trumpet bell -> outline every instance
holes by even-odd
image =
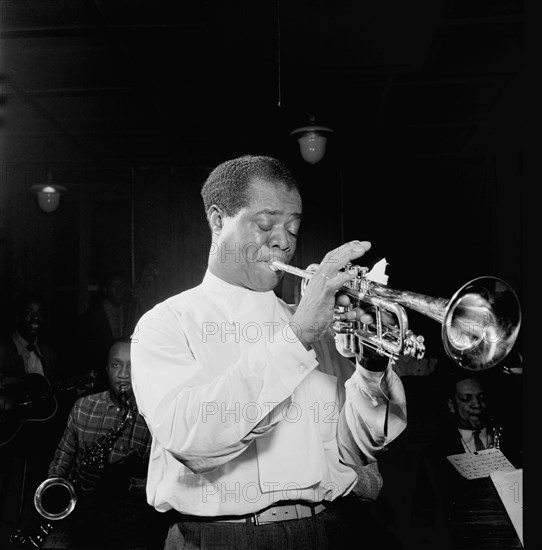
[[[51,520],[61,520],[68,516],[74,509],[76,504],[77,498],[75,490],[72,484],[68,480],[57,477],[52,478],[48,478],[39,485],[34,496],[34,504],[38,512],[45,518]]]
[[[443,345],[448,356],[460,366],[468,370],[476,371],[491,368],[505,358],[512,348],[517,338],[521,323],[521,309],[517,295],[507,282],[495,277],[479,277],[465,284],[450,298],[442,324],[441,333]]]

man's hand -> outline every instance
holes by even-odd
[[[333,321],[333,315],[336,304],[336,293],[346,282],[354,278],[356,274],[341,270],[350,262],[362,256],[371,248],[371,243],[366,241],[351,241],[327,253],[323,260],[313,274],[305,290],[291,322],[292,326],[301,342],[309,350],[312,344],[323,337]],[[372,317],[359,309],[353,313],[361,322],[372,323]]]

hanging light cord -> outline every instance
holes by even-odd
[[[277,0],[277,58],[278,80],[278,107],[281,108],[281,38],[280,15],[280,0]]]

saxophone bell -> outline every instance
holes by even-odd
[[[47,479],[40,484],[37,489],[34,496],[34,504],[36,509],[40,515],[49,520],[60,520],[65,518],[74,510],[77,501],[77,497],[74,486],[71,482],[66,479],[57,477]]]

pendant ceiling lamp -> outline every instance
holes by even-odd
[[[46,182],[39,183],[31,186],[30,191],[37,195],[38,203],[39,207],[45,212],[49,213],[55,211],[58,207],[61,195],[67,191],[66,187],[59,185],[53,181],[52,174],[49,172]]]
[[[289,134],[296,137],[299,145],[301,157],[310,164],[315,164],[322,160],[325,154],[328,136],[335,132],[328,127],[317,125],[315,121],[315,117],[311,116],[308,125],[297,128]]]
[[[330,128],[316,124],[315,116],[311,114],[307,125],[295,129],[290,132],[290,136],[295,136],[298,142],[301,156],[308,163],[315,164],[321,161],[326,152],[328,136],[335,132]],[[282,57],[281,44],[280,0],[277,0],[277,64],[278,86],[278,104],[279,110],[282,106],[282,92],[281,57]]]

